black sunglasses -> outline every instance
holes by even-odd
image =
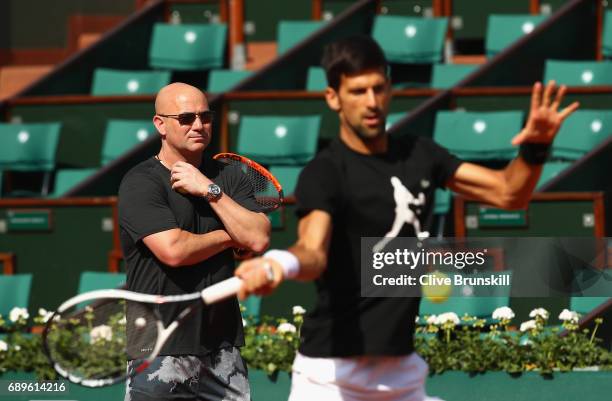
[[[197,116],[203,124],[208,124],[212,122],[214,118],[214,112],[209,110],[201,112],[197,113],[193,112],[189,112],[178,114],[169,114],[171,115],[163,114],[158,114],[159,116],[173,118],[178,120],[179,124],[184,125],[192,125]]]

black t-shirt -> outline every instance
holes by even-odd
[[[401,138],[389,138],[389,151],[380,155],[365,155],[354,152],[337,138],[308,164],[300,175],[296,189],[297,213],[301,217],[316,209],[328,212],[332,217],[332,234],[326,271],[316,280],[317,302],[313,311],[307,314],[302,330],[301,354],[313,357],[341,357],[367,355],[405,355],[413,352],[413,334],[420,298],[368,298],[360,296],[360,237],[384,237],[390,230],[394,220],[396,207],[391,177],[395,176],[416,198],[420,192],[425,195],[425,203],[417,217],[422,220],[432,212],[435,187],[443,187],[462,162],[427,137],[406,136]],[[397,236],[414,237],[415,233],[412,225],[405,223]]]
[[[232,276],[235,267],[232,251],[228,249],[192,266],[170,267],[160,262],[143,242],[143,238],[151,234],[177,228],[196,234],[201,234],[224,228],[222,223],[205,199],[179,194],[170,187],[170,171],[153,157],[132,168],[122,180],[119,191],[119,217],[121,244],[127,264],[127,288],[132,291],[150,294],[172,295],[196,292]],[[235,297],[206,308],[185,321],[170,338],[162,350],[161,355],[201,355],[223,347],[245,345],[239,306]],[[205,175],[219,185],[225,194],[247,209],[257,211],[258,207],[254,200],[252,186],[239,168],[227,166],[214,160],[206,160],[201,170]],[[165,324],[171,323],[187,304],[169,304],[156,306]]]

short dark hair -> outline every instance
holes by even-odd
[[[381,69],[386,76],[388,63],[382,50],[376,41],[370,37],[365,35],[357,35],[348,37],[329,44],[325,47],[321,63],[326,73],[327,82],[329,86],[336,90],[339,89],[342,74],[349,75],[353,75],[367,70],[376,69]]]

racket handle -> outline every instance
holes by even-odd
[[[233,296],[237,294],[242,284],[242,280],[237,277],[234,277],[224,280],[205,289],[201,292],[201,296],[205,304],[211,304],[222,300],[229,297]]]

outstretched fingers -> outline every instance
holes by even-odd
[[[559,114],[559,116],[562,122],[564,120],[576,110],[578,109],[580,104],[576,101],[571,104],[563,109]]]

